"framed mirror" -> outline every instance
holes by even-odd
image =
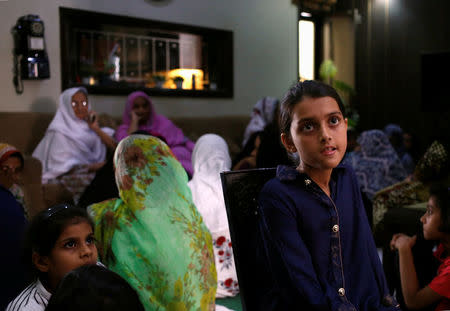
[[[60,7],[61,47],[61,73],[62,89],[83,84],[91,94],[126,95],[135,90],[146,90],[157,96],[214,97],[233,97],[233,35],[231,31],[178,24]]]

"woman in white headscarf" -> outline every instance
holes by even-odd
[[[251,114],[251,118],[245,130],[242,145],[244,147],[252,135],[257,132],[263,131],[266,126],[274,121],[277,122],[274,118],[276,114],[276,110],[278,105],[278,99],[271,97],[262,97],[255,105]]]
[[[214,254],[217,273],[217,288],[216,297],[220,297],[235,296],[239,291],[234,261],[227,217],[224,200],[220,176],[220,172],[229,171],[231,166],[231,161],[227,144],[223,138],[215,134],[205,134],[198,139],[195,145],[192,155],[193,177],[188,184],[191,190],[194,202],[213,238]]]
[[[92,110],[88,101],[86,88],[80,87],[66,89],[60,96],[59,106],[55,116],[47,129],[44,137],[32,154],[42,162],[43,172],[42,178],[44,183],[61,183],[73,194],[75,203],[85,188],[93,179],[97,170],[103,166],[105,160],[107,149],[114,150],[116,143],[112,136],[115,132],[109,128],[100,128],[98,122],[96,113]]]

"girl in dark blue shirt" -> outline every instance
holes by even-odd
[[[298,82],[288,91],[283,100],[280,113],[281,140],[287,151],[298,154],[300,161],[298,167],[278,166],[277,176],[264,186],[259,196],[261,237],[264,255],[262,259],[269,273],[260,310],[399,310],[397,303],[389,294],[384,275],[364,209],[357,181],[351,168],[340,164],[347,147],[347,120],[344,116],[344,107],[339,96],[332,87],[317,81]]]

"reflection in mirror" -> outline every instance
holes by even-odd
[[[119,94],[126,94],[135,89],[152,89],[152,93],[156,95],[232,97],[233,92],[232,71],[232,32],[207,28],[144,20],[128,17],[63,8],[60,7],[62,59],[64,65],[62,72],[63,88],[78,85],[86,85],[90,93]]]

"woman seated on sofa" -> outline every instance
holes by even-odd
[[[279,103],[278,99],[271,97],[264,97],[257,101],[257,102],[254,106],[251,114],[251,118],[245,130],[242,145],[242,147],[245,147],[253,134],[257,132],[263,131],[265,127],[269,124],[273,122],[277,122],[278,116],[278,109]]]
[[[22,163],[21,167],[16,174],[16,172],[3,171],[2,177],[0,177],[0,185],[2,185],[1,179],[6,178],[12,182],[11,186],[7,189],[13,196],[17,202],[21,205],[21,209],[27,219],[29,217],[27,209],[25,205],[25,201],[23,187],[23,179],[19,177],[19,173],[21,173],[25,162],[21,152],[15,147],[6,143],[0,142],[0,165],[6,162],[15,161],[13,162],[19,161]]]
[[[107,150],[112,151],[116,148],[116,143],[113,137],[114,131],[109,128],[100,128],[96,114],[91,108],[88,101],[86,88],[81,87],[66,89],[60,96],[59,106],[55,116],[47,129],[44,137],[32,154],[42,162],[43,172],[42,178],[44,184],[49,183],[61,184],[71,192],[76,203],[82,192],[95,176],[95,172],[104,165]]]
[[[399,125],[390,123],[384,127],[383,132],[387,135],[390,142],[394,149],[397,153],[408,175],[414,174],[415,163],[411,154],[407,150],[404,141],[404,131]]]
[[[146,310],[213,310],[217,285],[211,236],[191,199],[191,194],[187,185],[188,179],[185,171],[166,144],[156,137],[145,135],[131,135],[120,142],[114,155],[115,178],[119,189],[120,198],[108,200],[92,205],[88,209],[95,222],[95,236],[98,241],[101,259],[110,269],[123,277],[137,291]]]
[[[293,165],[293,161],[287,153],[281,142],[278,120],[279,116],[279,108],[277,99],[265,97],[255,105],[251,121],[246,129],[245,135],[251,132],[250,136],[244,138],[245,144],[241,152],[235,158],[232,166],[233,170],[238,170],[260,168],[266,168],[277,167],[277,165]],[[270,114],[258,111],[266,111],[270,106]]]
[[[22,249],[21,248],[22,237],[27,223],[22,205],[16,199],[10,190],[13,185],[18,182],[19,177],[24,165],[24,160],[22,154],[14,147],[8,144],[0,143],[0,204],[1,208],[0,221],[0,234],[2,247],[4,250],[0,259],[0,265],[5,268],[2,274],[2,281],[0,287],[0,310],[4,310],[9,302],[16,296],[27,283],[26,270],[24,266],[21,262]]]
[[[408,176],[397,154],[389,141],[387,136],[380,130],[375,129],[362,132],[357,140],[359,147],[355,151],[348,153],[343,161],[344,163],[352,166],[355,171],[357,179],[362,191],[372,200],[376,192],[380,190],[403,180]]]
[[[116,135],[117,142],[137,131],[144,131],[154,136],[161,137],[167,144],[185,169],[189,176],[192,176],[193,172],[191,161],[191,155],[194,147],[194,143],[184,136],[183,132],[168,119],[165,117],[156,113],[151,100],[147,94],[141,91],[137,91],[129,94],[123,114],[123,122],[117,130]]]

